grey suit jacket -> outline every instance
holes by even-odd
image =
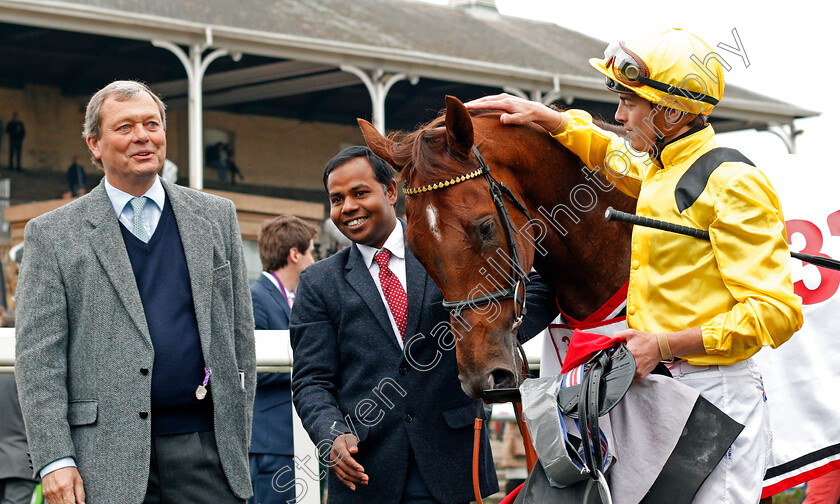
[[[151,440],[150,397],[154,352],[141,300],[115,212],[102,183],[87,195],[28,223],[25,232],[26,246],[17,289],[16,375],[35,473],[52,461],[73,455],[85,484],[88,504],[143,502],[148,478]],[[248,455],[256,379],[252,307],[235,207],[231,201],[164,182],[168,201],[172,206],[186,257],[204,360],[213,370],[211,381],[216,439],[223,468],[233,492],[243,499],[251,495]],[[240,371],[245,373],[244,388],[240,383]]]
[[[27,456],[28,448],[14,375],[0,373],[0,480],[10,478],[32,479]]]

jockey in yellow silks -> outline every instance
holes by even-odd
[[[579,110],[561,111],[508,95],[489,96],[466,104],[469,109],[502,109],[501,122],[511,124],[537,123],[593,170],[598,170],[621,191],[637,199],[637,215],[709,231],[710,242],[644,227],[634,228],[627,299],[627,330],[620,331],[637,362],[637,377],[644,377],[660,361],[666,361],[674,377],[693,388],[746,428],[697,493],[694,502],[759,502],[771,439],[761,375],[750,357],[765,346],[775,347],[787,341],[802,324],[801,299],[794,294],[784,220],[777,194],[763,173],[737,151],[717,148],[714,129],[705,119],[724,94],[724,60],[707,44],[691,32],[675,28],[629,41],[609,44],[602,58],[592,58],[589,63],[606,78],[607,88],[620,96],[615,118],[628,131],[625,138],[596,126],[589,113]]]

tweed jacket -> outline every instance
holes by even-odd
[[[88,194],[28,223],[25,232],[25,250],[17,289],[16,373],[35,474],[52,461],[68,456],[74,457],[85,485],[88,504],[115,502],[128,504],[143,502],[149,473],[151,442],[150,392],[155,357],[143,307],[115,212],[102,183]],[[210,380],[217,445],[225,475],[234,493],[244,499],[251,495],[248,455],[256,379],[252,308],[236,212],[233,202],[163,181],[168,203],[172,205],[187,262],[203,358],[213,370]]]

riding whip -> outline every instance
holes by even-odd
[[[610,221],[625,222],[646,227],[662,230],[706,240],[711,240],[708,231],[649,218],[628,213],[608,207],[605,213],[605,220]],[[817,266],[840,271],[840,261],[829,258],[795,252],[790,252],[791,256],[797,259],[813,264]]]

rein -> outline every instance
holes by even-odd
[[[480,442],[483,423],[481,416],[481,411],[483,406],[480,401],[478,407],[474,424],[474,437],[472,467],[472,476],[475,500],[476,504],[483,504],[480,492],[479,465]],[[522,405],[520,401],[512,401],[515,416],[522,437],[525,450],[527,471],[530,473],[536,464],[538,457],[534,447],[522,413]],[[530,370],[524,348],[517,340],[517,347],[520,354],[524,377],[530,376]]]
[[[511,287],[498,290],[468,299],[456,301],[443,301],[441,306],[458,318],[464,309],[474,309],[491,303],[509,299],[513,300],[515,317],[510,331],[515,334],[525,317],[527,288],[524,282],[526,275],[522,270],[519,252],[513,235],[518,232],[513,225],[503,198],[508,198],[518,210],[524,214],[531,223],[531,218],[527,209],[508,187],[501,183],[490,174],[490,168],[474,144],[472,150],[479,167],[470,173],[447,180],[413,188],[403,188],[406,195],[415,195],[452,186],[483,175],[488,184],[490,193],[502,224],[511,259]],[[474,442],[472,472],[476,503],[482,504],[479,480],[479,466],[478,462],[481,434],[483,427],[483,420],[481,416],[482,403],[480,401],[474,424]],[[514,401],[513,406],[525,446],[528,471],[533,470],[537,457],[522,415],[521,403]],[[516,338],[525,378],[529,375],[528,363],[522,345]],[[521,287],[522,295],[518,295]]]

